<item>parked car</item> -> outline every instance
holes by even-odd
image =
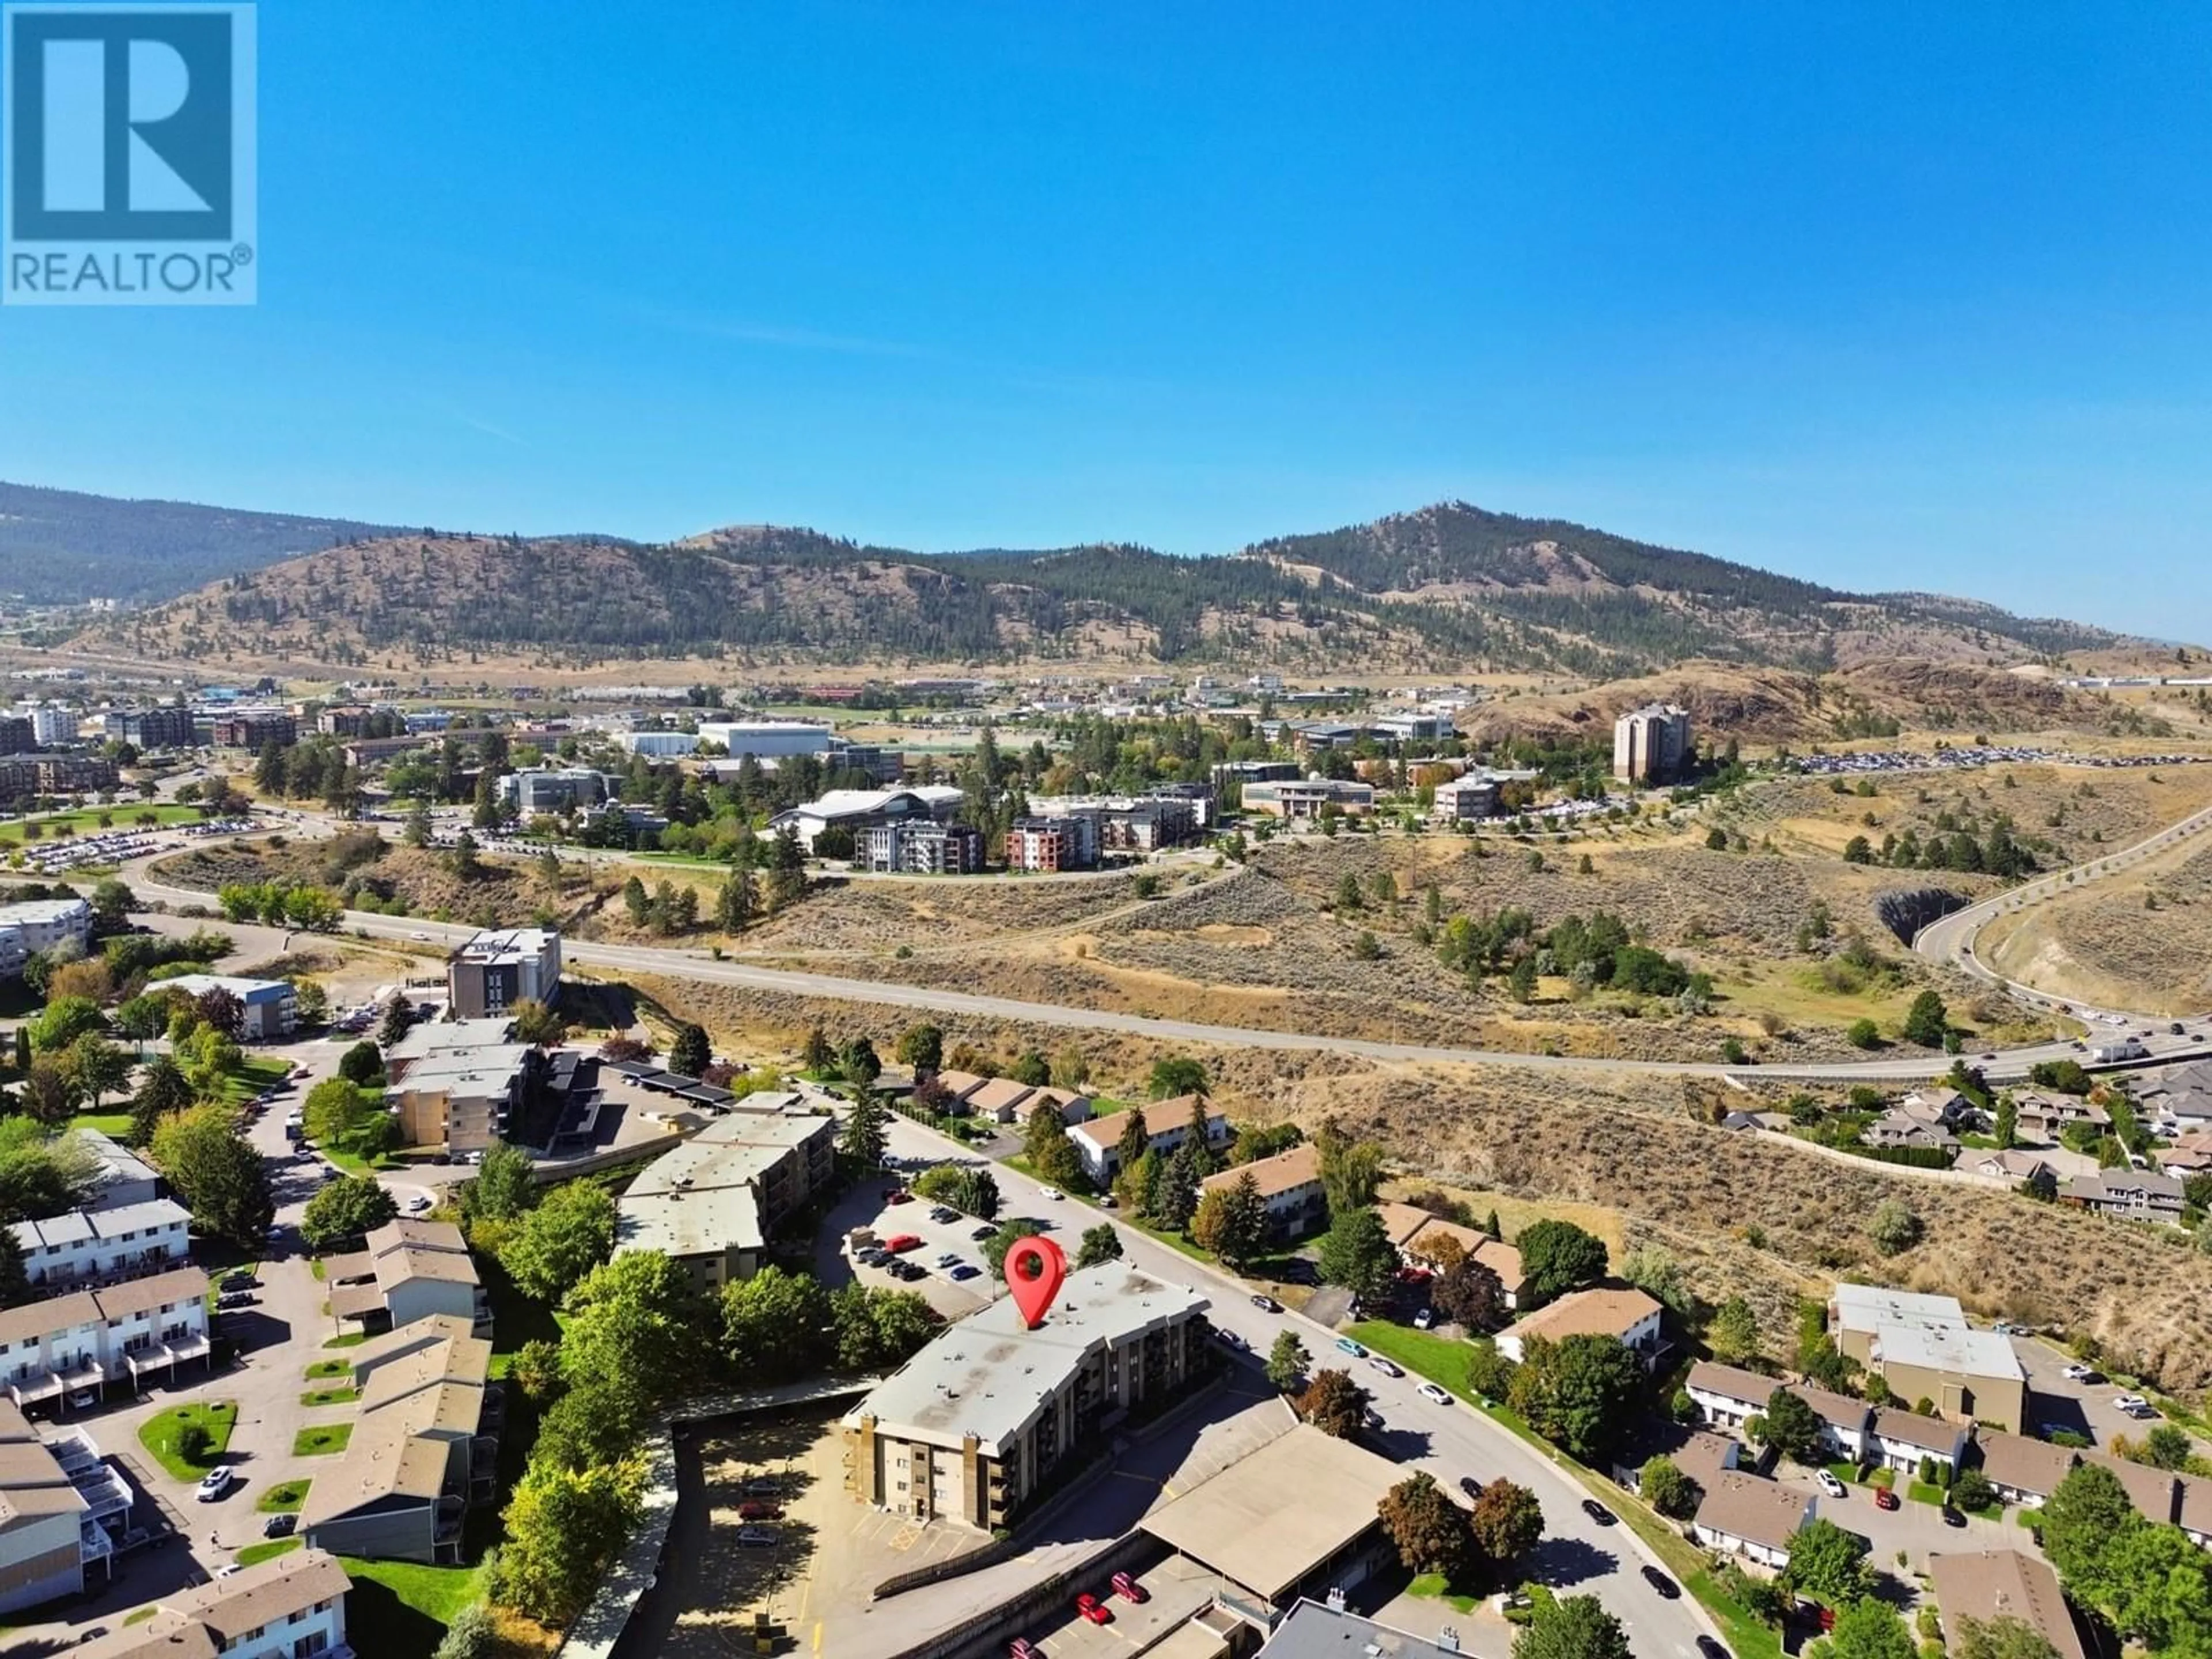
[[[1009,1642],[1007,1651],[1009,1659],[1043,1659],[1041,1651],[1033,1646],[1025,1638],[1017,1638]]]
[[[1281,1313],[1282,1306],[1276,1299],[1263,1294],[1253,1294],[1249,1299],[1252,1305],[1269,1313]]]
[[[281,1513],[269,1516],[263,1524],[263,1536],[270,1540],[289,1536],[296,1530],[299,1516],[295,1513]]]
[[[1581,1507],[1588,1516],[1599,1525],[1609,1527],[1617,1524],[1617,1516],[1608,1509],[1594,1499],[1586,1498],[1582,1501]]]
[[[1112,1610],[1091,1593],[1084,1591],[1075,1598],[1075,1609],[1080,1617],[1095,1625],[1103,1626],[1112,1621]]]
[[[1641,1575],[1662,1597],[1671,1601],[1680,1598],[1681,1591],[1674,1580],[1657,1568],[1647,1564],[1641,1568]]]
[[[1878,1487],[1874,1490],[1874,1501],[1877,1508],[1884,1510],[1893,1511],[1899,1508],[1900,1500],[1893,1491],[1887,1487]]]
[[[223,1498],[237,1482],[238,1477],[228,1466],[214,1468],[198,1482],[195,1489],[195,1498],[200,1502],[212,1502]]]
[[[1224,1346],[1236,1351],[1244,1351],[1249,1346],[1242,1336],[1233,1331],[1216,1327],[1213,1332],[1214,1338]]]
[[[1040,1188],[1040,1196],[1044,1200],[1056,1201],[1064,1200],[1066,1194],[1060,1189],[1050,1187]]]
[[[1127,1571],[1120,1571],[1114,1574],[1110,1582],[1113,1592],[1132,1603],[1141,1604],[1149,1600],[1149,1592]]]
[[[1966,1517],[1964,1513],[1947,1504],[1941,1510],[1942,1522],[1948,1527],[1963,1528],[1966,1524]]]
[[[949,1268],[958,1264],[960,1259],[957,1253],[945,1252],[935,1258],[934,1265],[939,1268]]]
[[[95,1389],[82,1389],[72,1392],[67,1399],[70,1408],[77,1410],[89,1410],[99,1403],[100,1396]]]
[[[2121,1411],[2132,1413],[2139,1409],[2147,1408],[2149,1403],[2144,1396],[2131,1393],[2123,1393],[2115,1397],[2113,1406]]]
[[[782,1483],[778,1477],[766,1475],[748,1479],[740,1488],[743,1498],[750,1499],[776,1498],[782,1494]]]
[[[777,1543],[779,1534],[774,1528],[757,1525],[741,1526],[736,1535],[736,1541],[741,1548],[772,1548]]]
[[[1425,1306],[1416,1312],[1413,1322],[1415,1328],[1426,1331],[1431,1328],[1434,1317],[1432,1310]]]
[[[920,1249],[924,1242],[919,1236],[909,1234],[898,1234],[884,1241],[883,1247],[887,1252],[895,1255],[902,1255]]]
[[[1483,1489],[1483,1483],[1473,1476],[1462,1476],[1458,1482],[1459,1488],[1464,1495],[1472,1499],[1479,1497]]]
[[[1438,1406],[1450,1406],[1454,1397],[1443,1387],[1433,1382],[1423,1382],[1416,1390],[1422,1397]]]
[[[409,1198],[404,1207],[410,1214],[419,1213],[428,1210],[433,1207],[432,1200],[426,1194],[417,1194]]]
[[[915,1201],[912,1194],[902,1189],[892,1189],[884,1194],[884,1202],[890,1206],[900,1206]]]
[[[1364,1358],[1369,1357],[1369,1351],[1364,1346],[1350,1337],[1339,1337],[1335,1342],[1336,1348],[1355,1358]]]
[[[955,1281],[963,1281],[980,1276],[981,1270],[973,1265],[963,1262],[950,1270],[949,1277]]]
[[[1845,1498],[1848,1493],[1844,1483],[1829,1470],[1823,1468],[1815,1471],[1815,1480],[1821,1491],[1830,1498],[1839,1499]]]
[[[1694,1639],[1701,1659],[1734,1659],[1732,1656],[1725,1646],[1710,1635],[1700,1634]]]
[[[772,1501],[750,1501],[740,1504],[738,1511],[739,1521],[749,1522],[779,1520],[782,1518],[783,1511],[781,1504]]]
[[[960,1218],[959,1212],[946,1206],[938,1205],[930,1211],[931,1221],[942,1224],[956,1222]]]
[[[1401,1377],[1404,1374],[1402,1369],[1391,1361],[1381,1356],[1371,1356],[1368,1362],[1373,1370],[1387,1376]]]
[[[2062,1368],[2062,1376],[2068,1380],[2079,1382],[2087,1382],[2093,1374],[2090,1366],[2078,1363],[2071,1363]]]
[[[987,1224],[979,1226],[971,1231],[970,1238],[980,1243],[995,1237],[997,1230],[994,1225]]]

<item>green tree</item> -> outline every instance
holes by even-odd
[[[909,1184],[918,1196],[948,1206],[983,1220],[995,1219],[1002,1200],[994,1176],[988,1170],[978,1166],[945,1164],[928,1169]]]
[[[1109,1223],[1102,1222],[1085,1230],[1081,1236],[1079,1250],[1073,1265],[1079,1269],[1120,1259],[1123,1256],[1123,1247],[1119,1231]]]
[[[1906,1039],[1924,1047],[1941,1048],[1949,1027],[1947,1006],[1941,996],[1932,990],[1924,990],[1917,995],[1909,1008],[1903,1027],[1903,1033]]]
[[[1871,1018],[1861,1018],[1852,1022],[1846,1033],[1846,1040],[1855,1048],[1863,1050],[1872,1050],[1879,1048],[1881,1041],[1878,1026]]]
[[[687,1022],[679,1027],[668,1051],[668,1070],[681,1075],[695,1079],[702,1075],[712,1062],[712,1049],[709,1037],[703,1026]]]
[[[840,1287],[830,1297],[830,1320],[837,1367],[849,1372],[887,1371],[896,1368],[925,1346],[943,1322],[922,1296],[914,1292],[870,1288],[855,1284]]]
[[[817,1022],[810,1030],[802,1049],[801,1063],[802,1070],[811,1076],[819,1078],[827,1074],[834,1058],[834,1053],[823,1027]]]
[[[21,1306],[33,1300],[21,1243],[11,1227],[0,1224],[0,1310]]]
[[[1507,1311],[1504,1287],[1498,1273],[1472,1255],[1462,1254],[1431,1280],[1430,1292],[1431,1307],[1445,1319],[1474,1334],[1495,1329],[1504,1322]]]
[[[1301,1417],[1311,1425],[1337,1438],[1350,1438],[1361,1430],[1370,1396],[1345,1370],[1331,1369],[1312,1373],[1304,1389],[1292,1403]]]
[[[622,1545],[641,1515],[637,1470],[627,1464],[564,1470],[533,1459],[504,1513],[506,1538],[500,1553],[495,1594],[503,1604],[544,1624],[561,1626],[572,1620],[592,1595],[605,1565]]]
[[[1151,1132],[1141,1106],[1131,1108],[1124,1115],[1124,1121],[1115,1143],[1117,1168],[1123,1170],[1132,1170],[1144,1158],[1151,1146]]]
[[[379,1027],[377,1041],[380,1048],[387,1052],[404,1039],[415,1023],[413,1007],[403,990],[395,990],[386,1005]]]
[[[2138,1515],[2137,1522],[2111,1541],[2105,1568],[2114,1591],[2099,1605],[2117,1630],[2165,1659],[2203,1659],[2212,1651],[2212,1559],[2177,1525],[2143,1522]]]
[[[920,1023],[909,1026],[901,1034],[894,1051],[898,1062],[913,1069],[917,1074],[937,1072],[943,1067],[944,1032],[934,1024]]]
[[[1585,1464],[1598,1465],[1624,1428],[1645,1382],[1641,1364],[1633,1352],[1612,1336],[1577,1334],[1554,1342],[1535,1336],[1524,1342],[1522,1359],[1512,1380],[1510,1401],[1532,1428]]]
[[[1380,1146],[1371,1141],[1347,1142],[1340,1135],[1323,1134],[1316,1137],[1324,1194],[1332,1218],[1372,1205],[1381,1180],[1383,1153]]]
[[[849,1039],[839,1046],[835,1063],[840,1075],[848,1083],[864,1086],[872,1085],[882,1073],[882,1064],[871,1040],[864,1035]]]
[[[1840,1610],[1830,1636],[1807,1647],[1808,1659],[1917,1659],[1912,1636],[1901,1615],[1887,1603],[1869,1595]]]
[[[1297,1333],[1285,1329],[1275,1338],[1265,1365],[1265,1375],[1269,1384],[1285,1395],[1297,1394],[1304,1389],[1312,1359]]]
[[[810,1375],[829,1361],[836,1342],[830,1297],[815,1278],[769,1265],[749,1278],[726,1283],[720,1295],[722,1348],[732,1374],[747,1386],[787,1382]]]
[[[338,1077],[362,1088],[382,1085],[386,1077],[380,1051],[374,1041],[363,1040],[351,1045],[341,1057],[337,1069]]]
[[[320,1255],[342,1247],[355,1246],[367,1233],[396,1218],[398,1208],[388,1191],[369,1176],[349,1176],[325,1184],[308,1200],[300,1223],[301,1236],[310,1249]]]
[[[2193,1443],[2186,1431],[2171,1424],[2162,1423],[2149,1430],[2144,1439],[2139,1461],[2156,1468],[2177,1472],[2185,1470],[2194,1451]]]
[[[487,1605],[475,1601],[459,1610],[448,1621],[444,1633],[432,1656],[432,1659],[497,1659],[499,1635]]]
[[[1500,1401],[1508,1398],[1518,1365],[1498,1350],[1493,1339],[1481,1336],[1469,1344],[1467,1364],[1467,1382],[1469,1391],[1485,1401]]]
[[[687,1270],[658,1250],[624,1252],[594,1269],[570,1291],[565,1304],[570,1316],[562,1344],[563,1370],[580,1393],[585,1387],[605,1390],[623,1419],[635,1424],[662,1401],[689,1388],[706,1358],[712,1315],[696,1290]]]
[[[500,1262],[526,1296],[556,1304],[591,1272],[611,1258],[615,1240],[616,1212],[613,1199],[597,1183],[580,1180],[562,1182],[546,1190],[535,1206],[525,1212],[498,1251]]]
[[[744,932],[759,918],[761,905],[756,878],[750,869],[738,868],[723,881],[717,892],[714,921],[721,932],[734,934]]]
[[[203,1106],[170,1116],[155,1130],[149,1153],[202,1232],[217,1235],[244,1249],[261,1249],[275,1212],[267,1170],[261,1154],[234,1131],[234,1114],[227,1106]]]
[[[1898,1255],[1918,1243],[1923,1233],[1923,1224],[1912,1208],[1899,1198],[1888,1198],[1879,1202],[1868,1220],[1867,1234],[1884,1256]]]
[[[472,1220],[481,1218],[506,1221],[519,1218],[538,1200],[533,1162],[524,1150],[499,1140],[485,1151],[475,1176],[460,1188],[460,1205],[465,1215]]]
[[[58,1054],[84,1036],[104,1030],[107,1024],[97,1003],[83,996],[64,996],[54,999],[26,1024],[31,1047],[39,1053]]]
[[[1059,1107],[1047,1103],[1032,1111],[1024,1133],[1024,1153],[1031,1170],[1039,1181],[1063,1190],[1083,1191],[1089,1185],[1081,1156],[1068,1134]]]
[[[1366,1207],[1336,1217],[1319,1243],[1316,1263],[1325,1281],[1345,1287],[1364,1300],[1377,1300],[1388,1293],[1398,1264],[1396,1254],[1376,1211]]]
[[[557,1012],[536,999],[520,999],[507,1010],[515,1027],[515,1038],[518,1042],[545,1048],[557,1047],[567,1038],[567,1021]]]
[[[1946,1648],[1952,1659],[2058,1659],[2057,1649],[2041,1632],[2019,1617],[2002,1614],[1986,1621],[1967,1617],[1960,1617]]]
[[[1802,1524],[1792,1536],[1787,1577],[1799,1594],[1837,1610],[1873,1594],[1875,1577],[1868,1559],[1869,1540],[1822,1517]]]
[[[873,1091],[865,1087],[857,1089],[840,1131],[839,1148],[848,1164],[859,1172],[872,1171],[881,1168],[888,1139],[888,1116],[882,1102]]]
[[[1384,1530],[1396,1547],[1401,1564],[1412,1572],[1441,1574],[1449,1582],[1465,1582],[1473,1544],[1466,1511],[1443,1492],[1429,1473],[1421,1470],[1390,1488],[1378,1504],[1378,1515]]]
[[[76,1074],[61,1056],[43,1053],[34,1059],[22,1083],[19,1098],[22,1110],[37,1121],[52,1129],[63,1127],[75,1115],[83,1097]]]
[[[1522,1257],[1528,1308],[1538,1308],[1571,1291],[1594,1283],[1606,1275],[1608,1264],[1607,1249],[1601,1239],[1570,1222],[1546,1218],[1529,1224],[1518,1235],[1516,1243]]]
[[[1657,1455],[1646,1461],[1639,1473],[1639,1494],[1662,1515],[1675,1520],[1687,1520],[1695,1511],[1702,1495],[1697,1485],[1668,1455]]]
[[[2109,1557],[2114,1540],[2142,1521],[2123,1485],[2109,1469],[2085,1462],[2070,1470],[2054,1489],[2038,1517],[2044,1551],[2073,1595],[2086,1605],[2107,1609],[2118,1601],[2121,1589],[2113,1574]]]
[[[1192,1241],[1218,1257],[1232,1268],[1240,1267],[1263,1255],[1271,1237],[1267,1204],[1250,1170],[1241,1171],[1231,1184],[1206,1190],[1194,1213],[1189,1231]]]
[[[1534,1548],[1543,1534],[1543,1516],[1539,1500],[1531,1490],[1500,1478],[1487,1483],[1475,1498],[1469,1522],[1474,1542],[1492,1562],[1502,1565],[1511,1562]]]
[[[1159,1058],[1153,1064],[1149,1073],[1148,1091],[1153,1099],[1169,1098],[1190,1094],[1206,1095],[1210,1088],[1207,1073],[1200,1061],[1188,1056],[1174,1055]]]
[[[1042,1225],[1036,1218],[1018,1216],[1002,1219],[994,1233],[981,1243],[981,1249],[987,1267],[993,1276],[1003,1281],[1005,1259],[1013,1245],[1024,1238],[1040,1232]]]
[[[1590,1595],[1562,1597],[1551,1606],[1539,1608],[1531,1621],[1514,1638],[1512,1659],[1633,1659],[1626,1633],[1620,1620]]]
[[[149,1144],[161,1123],[168,1116],[188,1108],[195,1098],[191,1085],[173,1058],[163,1054],[149,1060],[141,1073],[137,1088],[131,1097],[132,1141],[142,1147]]]
[[[1771,1395],[1761,1417],[1760,1442],[1802,1466],[1811,1467],[1819,1462],[1823,1424],[1811,1406],[1790,1389],[1777,1387]]]
[[[1761,1351],[1760,1335],[1755,1315],[1746,1299],[1740,1296],[1731,1296],[1716,1311],[1706,1332],[1706,1341],[1714,1358],[1725,1364],[1741,1365],[1759,1357]]]
[[[121,881],[112,878],[105,878],[95,883],[88,896],[95,927],[101,933],[112,933],[123,927],[136,901],[131,890]]]

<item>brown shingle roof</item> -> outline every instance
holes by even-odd
[[[2126,1461],[2105,1451],[2089,1449],[2080,1454],[2083,1461],[2106,1468],[2120,1481],[2137,1510],[2154,1522],[2166,1523],[2173,1521],[2178,1500],[2177,1481],[2174,1474]]]
[[[1766,1479],[1729,1469],[1714,1474],[1694,1517],[1694,1525],[1769,1548],[1786,1551],[1797,1528],[1802,1524],[1812,1501],[1808,1494]]]
[[[1822,1421],[1833,1427],[1863,1432],[1872,1409],[1866,1401],[1802,1382],[1790,1384],[1790,1391],[1807,1404]]]
[[[1984,1431],[1977,1436],[1984,1477],[1999,1486],[2047,1498],[2075,1464],[2075,1450],[2027,1437],[2000,1431]]]
[[[1950,1453],[1958,1442],[1960,1426],[1941,1419],[1891,1407],[1881,1407],[1875,1412],[1873,1428],[1877,1436],[1932,1452]]]
[[[1322,1176],[1319,1148],[1308,1144],[1207,1176],[1200,1184],[1205,1190],[1227,1190],[1235,1187],[1243,1176],[1249,1174],[1263,1198],[1271,1198],[1319,1182]]]
[[[1633,1289],[1595,1288],[1573,1292],[1521,1319],[1508,1329],[1510,1334],[1521,1338],[1540,1337],[1556,1341],[1571,1335],[1608,1335],[1624,1339],[1637,1324],[1659,1311],[1661,1304],[1643,1291]]]
[[[1778,1379],[1714,1361],[1699,1361],[1692,1367],[1687,1378],[1688,1387],[1763,1408],[1781,1383]]]
[[[1959,1553],[1936,1553],[1929,1558],[1929,1571],[1946,1636],[1954,1646],[1960,1641],[1963,1620],[1990,1621],[2003,1616],[2021,1620],[2045,1638],[2062,1659],[2084,1659],[2084,1650],[2055,1571],[2045,1563],[2010,1549]]]

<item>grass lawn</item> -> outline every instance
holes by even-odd
[[[295,1455],[334,1455],[344,1451],[349,1442],[353,1425],[349,1423],[301,1430],[295,1436],[292,1451]]]
[[[310,1484],[307,1480],[295,1480],[280,1483],[267,1489],[261,1496],[256,1506],[258,1511],[264,1513],[283,1513],[296,1512],[301,1508]]]
[[[308,1390],[301,1395],[301,1405],[311,1407],[349,1403],[360,1398],[360,1389],[349,1385]]]
[[[1352,1324],[1346,1332],[1370,1350],[1443,1387],[1529,1443],[1620,1516],[1655,1553],[1671,1572],[1721,1626],[1735,1659],[1781,1659],[1782,1649],[1778,1633],[1757,1620],[1723,1592],[1705,1553],[1635,1497],[1578,1464],[1538,1436],[1512,1410],[1501,1407],[1480,1407],[1467,1391],[1466,1370],[1468,1343],[1376,1320]],[[1316,1364],[1327,1364],[1326,1354],[1316,1357]]]
[[[224,1084],[224,1098],[231,1106],[240,1107],[267,1089],[283,1080],[291,1069],[290,1062],[283,1060],[246,1059],[232,1071]]]
[[[314,1362],[305,1367],[305,1376],[309,1381],[350,1375],[351,1367],[349,1361],[336,1358]]]
[[[68,1130],[88,1130],[105,1134],[120,1142],[128,1144],[132,1127],[131,1115],[127,1112],[86,1112],[74,1115],[64,1127]]]
[[[326,1275],[326,1269],[324,1261],[319,1257],[311,1259],[310,1267],[311,1277],[318,1282],[324,1280]]]
[[[235,1423],[238,1409],[233,1401],[185,1404],[163,1412],[148,1420],[139,1430],[140,1442],[173,1478],[194,1483],[222,1460]],[[179,1432],[194,1423],[206,1429],[211,1437],[211,1447],[204,1461],[187,1461],[178,1450]]]
[[[248,1566],[280,1556],[302,1547],[304,1540],[296,1536],[256,1543],[240,1549],[234,1557],[237,1565]]]
[[[1907,1495],[1914,1501],[1941,1507],[1945,1503],[1947,1494],[1943,1489],[1933,1484],[1914,1480],[1909,1483]]]
[[[327,1349],[344,1348],[360,1345],[367,1340],[367,1333],[351,1333],[325,1340],[321,1346]]]
[[[1407,1587],[1408,1594],[1417,1596],[1442,1600],[1461,1613],[1471,1613],[1481,1599],[1475,1596],[1451,1594],[1444,1575],[1437,1573],[1425,1573],[1414,1577]]]
[[[339,1557],[354,1585],[346,1601],[349,1638],[356,1652],[377,1656],[377,1659],[429,1659],[455,1614],[482,1597],[481,1567],[432,1567],[412,1563]]]
[[[1833,1462],[1825,1466],[1828,1473],[1847,1486],[1857,1483],[1859,1472],[1857,1464],[1850,1462]]]
[[[53,840],[58,830],[65,830],[72,836],[89,836],[103,833],[99,821],[103,814],[110,817],[112,830],[129,830],[143,828],[141,817],[150,815],[160,827],[200,822],[203,817],[196,806],[131,802],[110,808],[89,808],[38,816],[32,820],[41,826],[41,840]],[[0,824],[0,842],[16,843],[23,842],[25,824],[20,820]]]

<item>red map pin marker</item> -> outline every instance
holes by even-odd
[[[1042,1325],[1065,1279],[1068,1267],[1064,1254],[1055,1243],[1042,1237],[1030,1236],[1016,1242],[1008,1250],[1004,1261],[1006,1282],[1028,1328],[1034,1329]]]

